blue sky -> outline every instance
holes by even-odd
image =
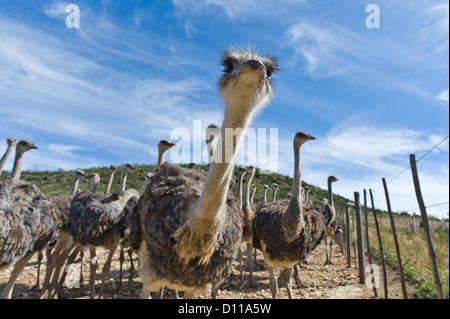
[[[157,159],[157,143],[161,137],[169,138],[175,127],[193,131],[193,120],[200,121],[203,129],[210,123],[222,123],[223,103],[217,91],[217,81],[221,73],[219,62],[221,51],[233,45],[244,47],[252,46],[279,58],[281,71],[274,76],[275,98],[252,122],[251,128],[278,128],[278,172],[293,176],[292,138],[297,130],[309,131],[317,139],[303,146],[302,165],[303,180],[326,189],[327,175],[334,175],[340,179],[334,185],[334,192],[353,199],[353,192],[373,188],[376,207],[386,208],[381,178],[390,179],[409,166],[409,153],[418,158],[447,136],[449,129],[449,1],[390,1],[260,0],[89,1],[85,0],[62,1],[2,0],[0,4],[0,138],[13,137],[33,141],[40,149],[26,154],[23,169],[50,170],[84,168],[127,163],[155,163]],[[447,139],[417,164],[426,206],[448,202],[429,209],[428,214],[447,217],[449,196],[449,144]],[[409,169],[388,184],[393,211],[413,210],[418,207]],[[72,3],[80,7],[80,29],[67,29],[65,7]],[[366,28],[366,6],[373,3],[380,8],[380,28]],[[12,169],[11,158],[4,169]],[[0,148],[1,155],[7,147],[5,142]]]

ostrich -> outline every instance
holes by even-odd
[[[268,185],[264,185],[263,188],[263,202],[266,203],[267,203],[267,192],[269,188],[269,186]]]
[[[6,180],[0,181],[0,270],[13,266],[13,270],[8,282],[0,294],[0,299],[11,299],[14,284],[19,275],[35,252],[42,250],[51,241],[56,237],[56,231],[59,217],[59,213],[45,195],[33,184],[19,179],[23,154],[32,149],[38,149],[34,144],[26,140],[21,140],[16,146],[16,153],[12,178]]]
[[[328,235],[328,230],[331,223],[335,222],[335,218],[327,219],[321,211],[315,207],[302,202],[301,193],[301,179],[300,148],[305,142],[315,139],[311,135],[302,131],[296,133],[294,140],[294,151],[295,161],[294,178],[292,196],[290,200],[283,200],[272,203],[264,204],[260,205],[255,215],[253,226],[254,234],[253,245],[262,251],[265,262],[269,268],[270,276],[270,288],[273,298],[276,298],[278,289],[277,283],[274,276],[274,268],[285,268],[284,277],[284,283],[288,292],[289,298],[292,298],[291,284],[290,279],[292,268],[298,261],[302,261],[311,251],[315,249],[322,239]]]
[[[308,199],[310,191],[311,191],[311,188],[308,186],[307,185],[304,189],[304,201],[308,203],[309,203],[309,199]]]
[[[16,139],[14,138],[8,138],[7,141],[8,147],[0,162],[0,178],[1,176],[2,170],[6,161],[13,149],[16,145]]]
[[[190,170],[166,163],[161,164],[141,198],[136,208],[140,216],[144,241],[140,246],[139,252],[140,266],[140,276],[143,283],[142,297],[148,298],[151,291],[157,291],[163,286],[173,289],[185,291],[184,298],[188,298],[213,291],[230,275],[233,262],[236,258],[242,234],[241,219],[239,205],[229,188],[233,173],[237,151],[247,128],[255,111],[270,100],[272,89],[270,82],[271,76],[277,69],[277,62],[270,57],[262,56],[251,50],[245,51],[232,49],[225,52],[223,56],[224,74],[219,83],[219,87],[226,104],[225,114],[218,143],[223,151],[216,154],[207,176],[198,170]],[[234,132],[233,137],[225,138],[225,130]]]
[[[157,166],[159,166],[164,162],[165,156],[166,151],[176,145],[169,140],[165,139],[161,139],[158,145],[158,149],[159,153]]]
[[[114,175],[117,170],[117,166],[115,165],[111,165],[110,168],[110,173],[109,177],[108,182],[105,188],[104,195],[108,195],[110,192]]]
[[[243,229],[242,242],[247,243],[247,264],[250,274],[250,285],[253,286],[253,273],[252,269],[253,249],[253,234],[252,225],[255,212],[253,208],[249,199],[250,197],[250,186],[255,173],[255,166],[250,166],[246,168],[249,172],[249,176],[246,183],[244,201],[242,205],[243,225]],[[242,266],[241,268],[241,279],[243,285]]]
[[[46,253],[47,259],[46,276],[44,282],[44,287],[46,287],[48,283],[49,277],[56,261],[57,256],[61,250],[67,242],[69,236],[67,232],[67,221],[70,207],[70,203],[78,189],[79,180],[85,176],[85,172],[81,170],[77,170],[74,172],[74,176],[70,195],[52,195],[48,196],[49,201],[58,208],[60,215],[60,224],[58,227],[58,233],[55,247],[52,247],[55,249],[53,253],[50,252],[52,248],[47,247]],[[43,258],[42,251],[39,251],[37,260],[38,264],[37,277],[37,281],[35,287],[36,290],[39,289],[40,267],[41,262]]]
[[[279,185],[275,183],[273,183],[272,186],[272,202],[275,202],[276,200],[276,194],[279,188]]]
[[[333,176],[329,176],[327,180],[328,186],[328,204],[324,202],[323,210],[325,215],[332,215],[337,216],[335,211],[333,195],[332,188],[332,183],[338,181],[338,179],[337,178]],[[325,239],[326,253],[326,258],[325,265],[332,264],[331,258],[332,252],[332,248],[333,242],[332,237],[334,233],[340,233],[341,231],[340,227],[338,226],[337,228],[333,227],[331,227],[328,235]],[[330,238],[330,251],[328,254],[328,238]]]
[[[207,171],[209,171],[212,162],[214,157],[215,150],[214,141],[220,134],[220,128],[218,125],[214,124],[210,124],[207,128],[205,132],[208,152],[208,160]]]
[[[145,178],[145,185],[147,186],[151,179],[153,175],[153,173],[149,172],[147,172]]]
[[[73,263],[77,255],[80,254],[80,258],[81,266],[84,255],[83,247],[77,244],[70,235],[70,230],[71,226],[70,221],[70,212],[67,217],[67,224],[63,226],[64,229],[61,233],[60,239],[61,243],[59,247],[55,248],[56,260],[51,263],[47,267],[46,277],[41,294],[41,298],[54,298],[59,292],[69,269],[69,265]],[[92,173],[84,177],[92,184],[91,194],[96,194],[100,181],[100,177],[98,173]],[[60,279],[59,277],[60,271],[67,259],[67,265]],[[80,283],[82,283],[82,271],[80,277]],[[50,282],[50,275],[53,278]],[[84,192],[80,194],[85,194],[88,192]],[[71,204],[69,206],[69,210],[70,211]],[[71,201],[74,199],[73,195]],[[68,254],[73,251],[71,255]]]
[[[97,258],[95,252],[95,247],[101,246],[109,249],[109,254],[102,271],[102,281],[99,298],[102,296],[106,277],[109,273],[112,257],[123,235],[124,227],[124,218],[123,214],[128,201],[132,198],[139,198],[139,193],[133,189],[129,189],[124,192],[120,191],[106,196],[100,197],[94,194],[85,192],[76,195],[72,201],[70,210],[69,219],[71,238],[80,245],[89,247],[91,260],[90,265],[91,276],[90,280],[91,286],[91,298],[94,298],[95,292],[95,275],[97,267]]]

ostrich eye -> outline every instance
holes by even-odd
[[[234,66],[234,62],[232,60],[228,60],[224,62],[224,72],[227,73],[231,73],[233,70]]]
[[[273,72],[271,68],[267,68],[266,70],[267,78],[268,79],[270,80],[272,76]]]

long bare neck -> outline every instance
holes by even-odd
[[[254,171],[251,171],[247,181],[246,184],[246,186],[244,200],[243,206],[250,207],[250,189],[253,177],[254,177]]]
[[[23,156],[24,152],[17,152],[16,150],[16,153],[13,170],[12,173],[11,178],[16,179],[20,179],[22,163]]]
[[[272,194],[272,202],[275,202],[276,198],[276,195],[278,188],[274,188]]]
[[[94,182],[92,187],[91,192],[94,194],[96,194],[99,184],[99,182]]]
[[[106,195],[110,193],[111,188],[114,175],[115,175],[115,171],[111,171],[108,182],[106,186],[104,194]]]
[[[134,197],[139,200],[139,194],[136,190],[132,189],[128,189],[128,190],[124,192],[122,198],[118,200],[108,203],[109,209],[113,214],[121,214],[125,208],[126,205],[131,198]]]
[[[294,218],[301,222],[303,221],[302,210],[301,186],[301,178],[300,145],[296,145],[294,148],[294,176],[292,194],[289,204],[287,214],[291,214],[297,218]]]
[[[120,186],[120,190],[124,192],[125,192],[126,183],[128,172],[126,170],[122,170],[121,181]]]
[[[10,145],[8,145],[8,147],[0,162],[0,176],[2,171],[2,170],[5,164],[7,159],[12,151],[14,147]]]
[[[263,198],[263,202],[266,203],[267,203],[267,193],[268,189],[264,189]]]
[[[74,177],[73,183],[71,191],[71,193],[69,194],[74,195],[77,191],[79,183],[79,177]]]
[[[227,109],[221,130],[221,134],[218,141],[218,147],[222,147],[221,152],[215,152],[214,161],[211,166],[201,195],[198,216],[202,219],[212,221],[220,212],[225,203],[230,181],[232,176],[236,158],[237,149],[241,143],[246,129],[250,121],[252,112],[236,114],[228,108]],[[232,137],[233,133],[235,138]]]
[[[162,164],[164,162],[165,158],[165,152],[167,151],[163,150],[165,151],[159,151],[158,160],[157,166],[158,164],[158,166]]]
[[[253,188],[252,193],[250,199],[250,201],[253,205],[254,201],[254,196],[256,192],[256,188],[257,187]]]
[[[245,173],[239,175],[238,194],[239,204],[242,209],[243,200],[242,202],[242,188],[243,180]]]
[[[332,184],[331,180],[328,180],[328,197],[329,205],[333,207],[334,207],[333,197],[332,188]]]

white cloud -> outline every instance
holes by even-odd
[[[56,2],[50,5],[44,6],[44,13],[48,16],[52,18],[61,18],[62,16],[66,16],[69,14],[65,12],[66,8],[69,3],[60,2]]]
[[[440,100],[449,102],[447,101],[449,101],[449,89],[447,89],[443,91],[436,97]]]

